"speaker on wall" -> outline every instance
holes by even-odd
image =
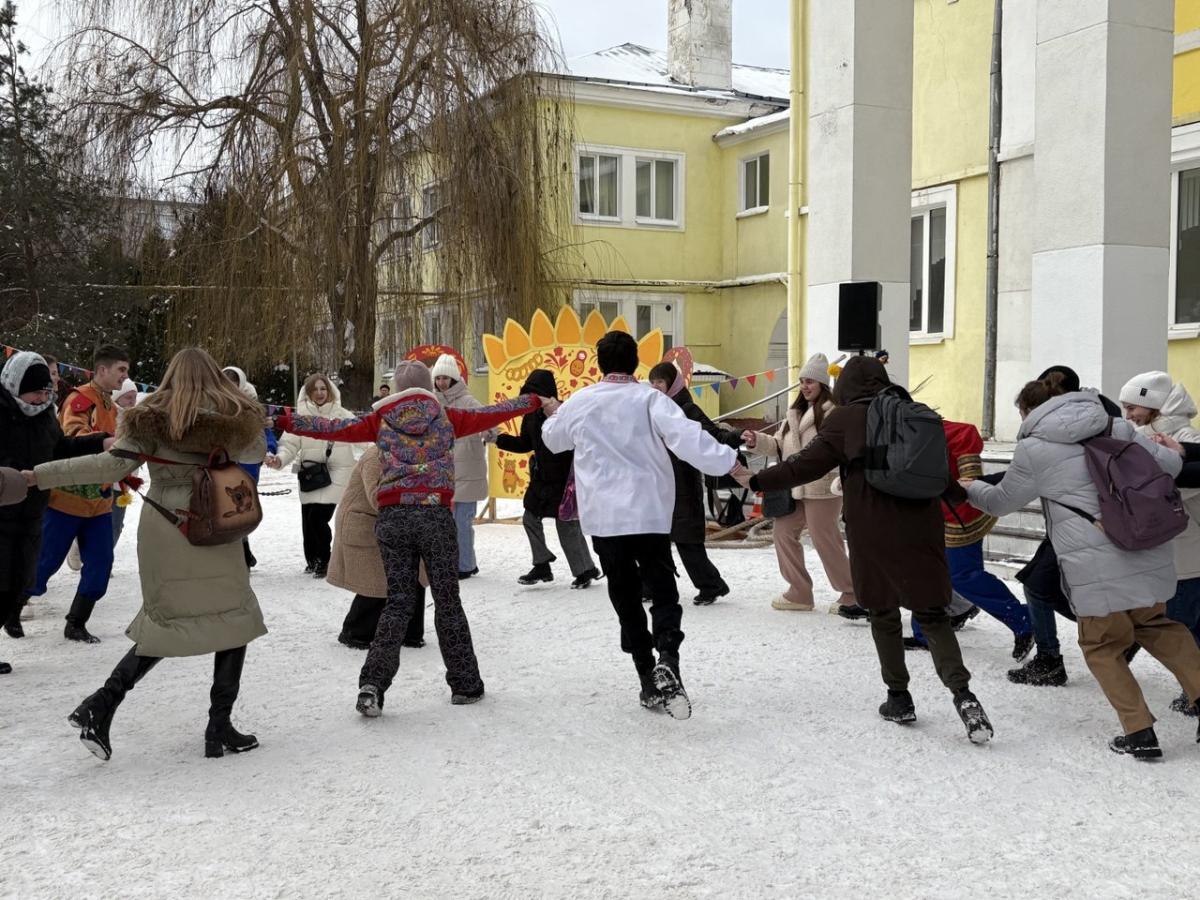
[[[838,350],[843,351],[857,351],[876,350],[880,348],[879,318],[882,296],[882,285],[877,282],[849,282],[839,284]]]

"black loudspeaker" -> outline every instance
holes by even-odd
[[[839,351],[859,351],[876,350],[880,348],[879,318],[882,298],[882,285],[877,282],[851,282],[839,284],[838,347]]]

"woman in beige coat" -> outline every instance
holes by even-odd
[[[255,736],[237,733],[229,719],[238,693],[247,644],[266,633],[261,610],[251,587],[240,542],[195,547],[168,518],[147,505],[139,519],[137,549],[143,606],[125,633],[135,643],[100,689],[81,703],[68,720],[81,730],[80,738],[92,753],[105,761],[111,757],[109,730],[113,715],[129,690],[162,658],[214,654],[214,671],[208,726],[205,733],[206,757],[251,750],[258,746]],[[178,352],[168,367],[159,389],[126,413],[119,424],[116,444],[106,453],[41,464],[31,474],[40,490],[76,484],[117,483],[143,464],[139,454],[171,462],[149,461],[150,486],[147,497],[169,510],[189,508],[193,474],[215,449],[224,449],[234,461],[254,463],[265,454],[264,411],[229,382],[206,351],[194,348]]]
[[[381,471],[378,448],[372,444],[364,452],[351,475],[335,514],[335,537],[326,581],[330,584],[353,592],[355,596],[338,637],[339,642],[354,649],[370,649],[387,597],[386,576],[375,528],[378,515],[377,494]],[[419,573],[422,589],[402,642],[403,647],[418,648],[423,646],[426,577],[422,565]]]
[[[801,536],[806,527],[833,588],[841,593],[837,605],[830,609],[847,618],[864,618],[867,613],[856,604],[846,549],[838,526],[842,505],[841,497],[833,492],[838,472],[832,471],[822,479],[793,489],[795,512],[774,521],[774,543],[781,573],[788,585],[784,593],[771,602],[772,607],[779,610],[811,611],[814,607],[813,583],[805,565]],[[827,357],[818,353],[806,363],[800,374],[800,391],[777,435],[747,431],[743,436],[745,446],[754,454],[766,457],[772,466],[805,449],[816,437],[824,418],[834,407],[830,392],[831,380]]]

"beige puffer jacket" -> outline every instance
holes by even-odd
[[[774,465],[802,451],[818,436],[814,409],[810,407],[802,416],[797,410],[789,407],[786,419],[774,435],[763,432],[756,432],[756,446],[748,452],[767,458],[770,464]],[[811,500],[835,499],[839,496],[833,492],[832,485],[839,475],[836,469],[824,477],[793,489],[793,498]],[[835,408],[832,402],[826,401],[822,410],[826,416]]]

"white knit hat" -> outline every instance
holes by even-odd
[[[1121,390],[1119,397],[1121,403],[1159,410],[1165,404],[1173,386],[1172,380],[1169,374],[1159,371],[1152,371],[1135,376],[1126,383]]]
[[[126,378],[118,389],[114,390],[111,394],[113,401],[115,401],[122,396],[129,393],[138,394],[138,386],[130,379]]]
[[[462,381],[462,374],[454,357],[448,354],[441,354],[432,368],[431,375],[434,378],[442,376],[451,378],[456,381]]]
[[[806,362],[799,374],[800,379],[809,379],[829,387],[831,386],[831,377],[829,371],[829,361],[825,354],[817,353]]]

